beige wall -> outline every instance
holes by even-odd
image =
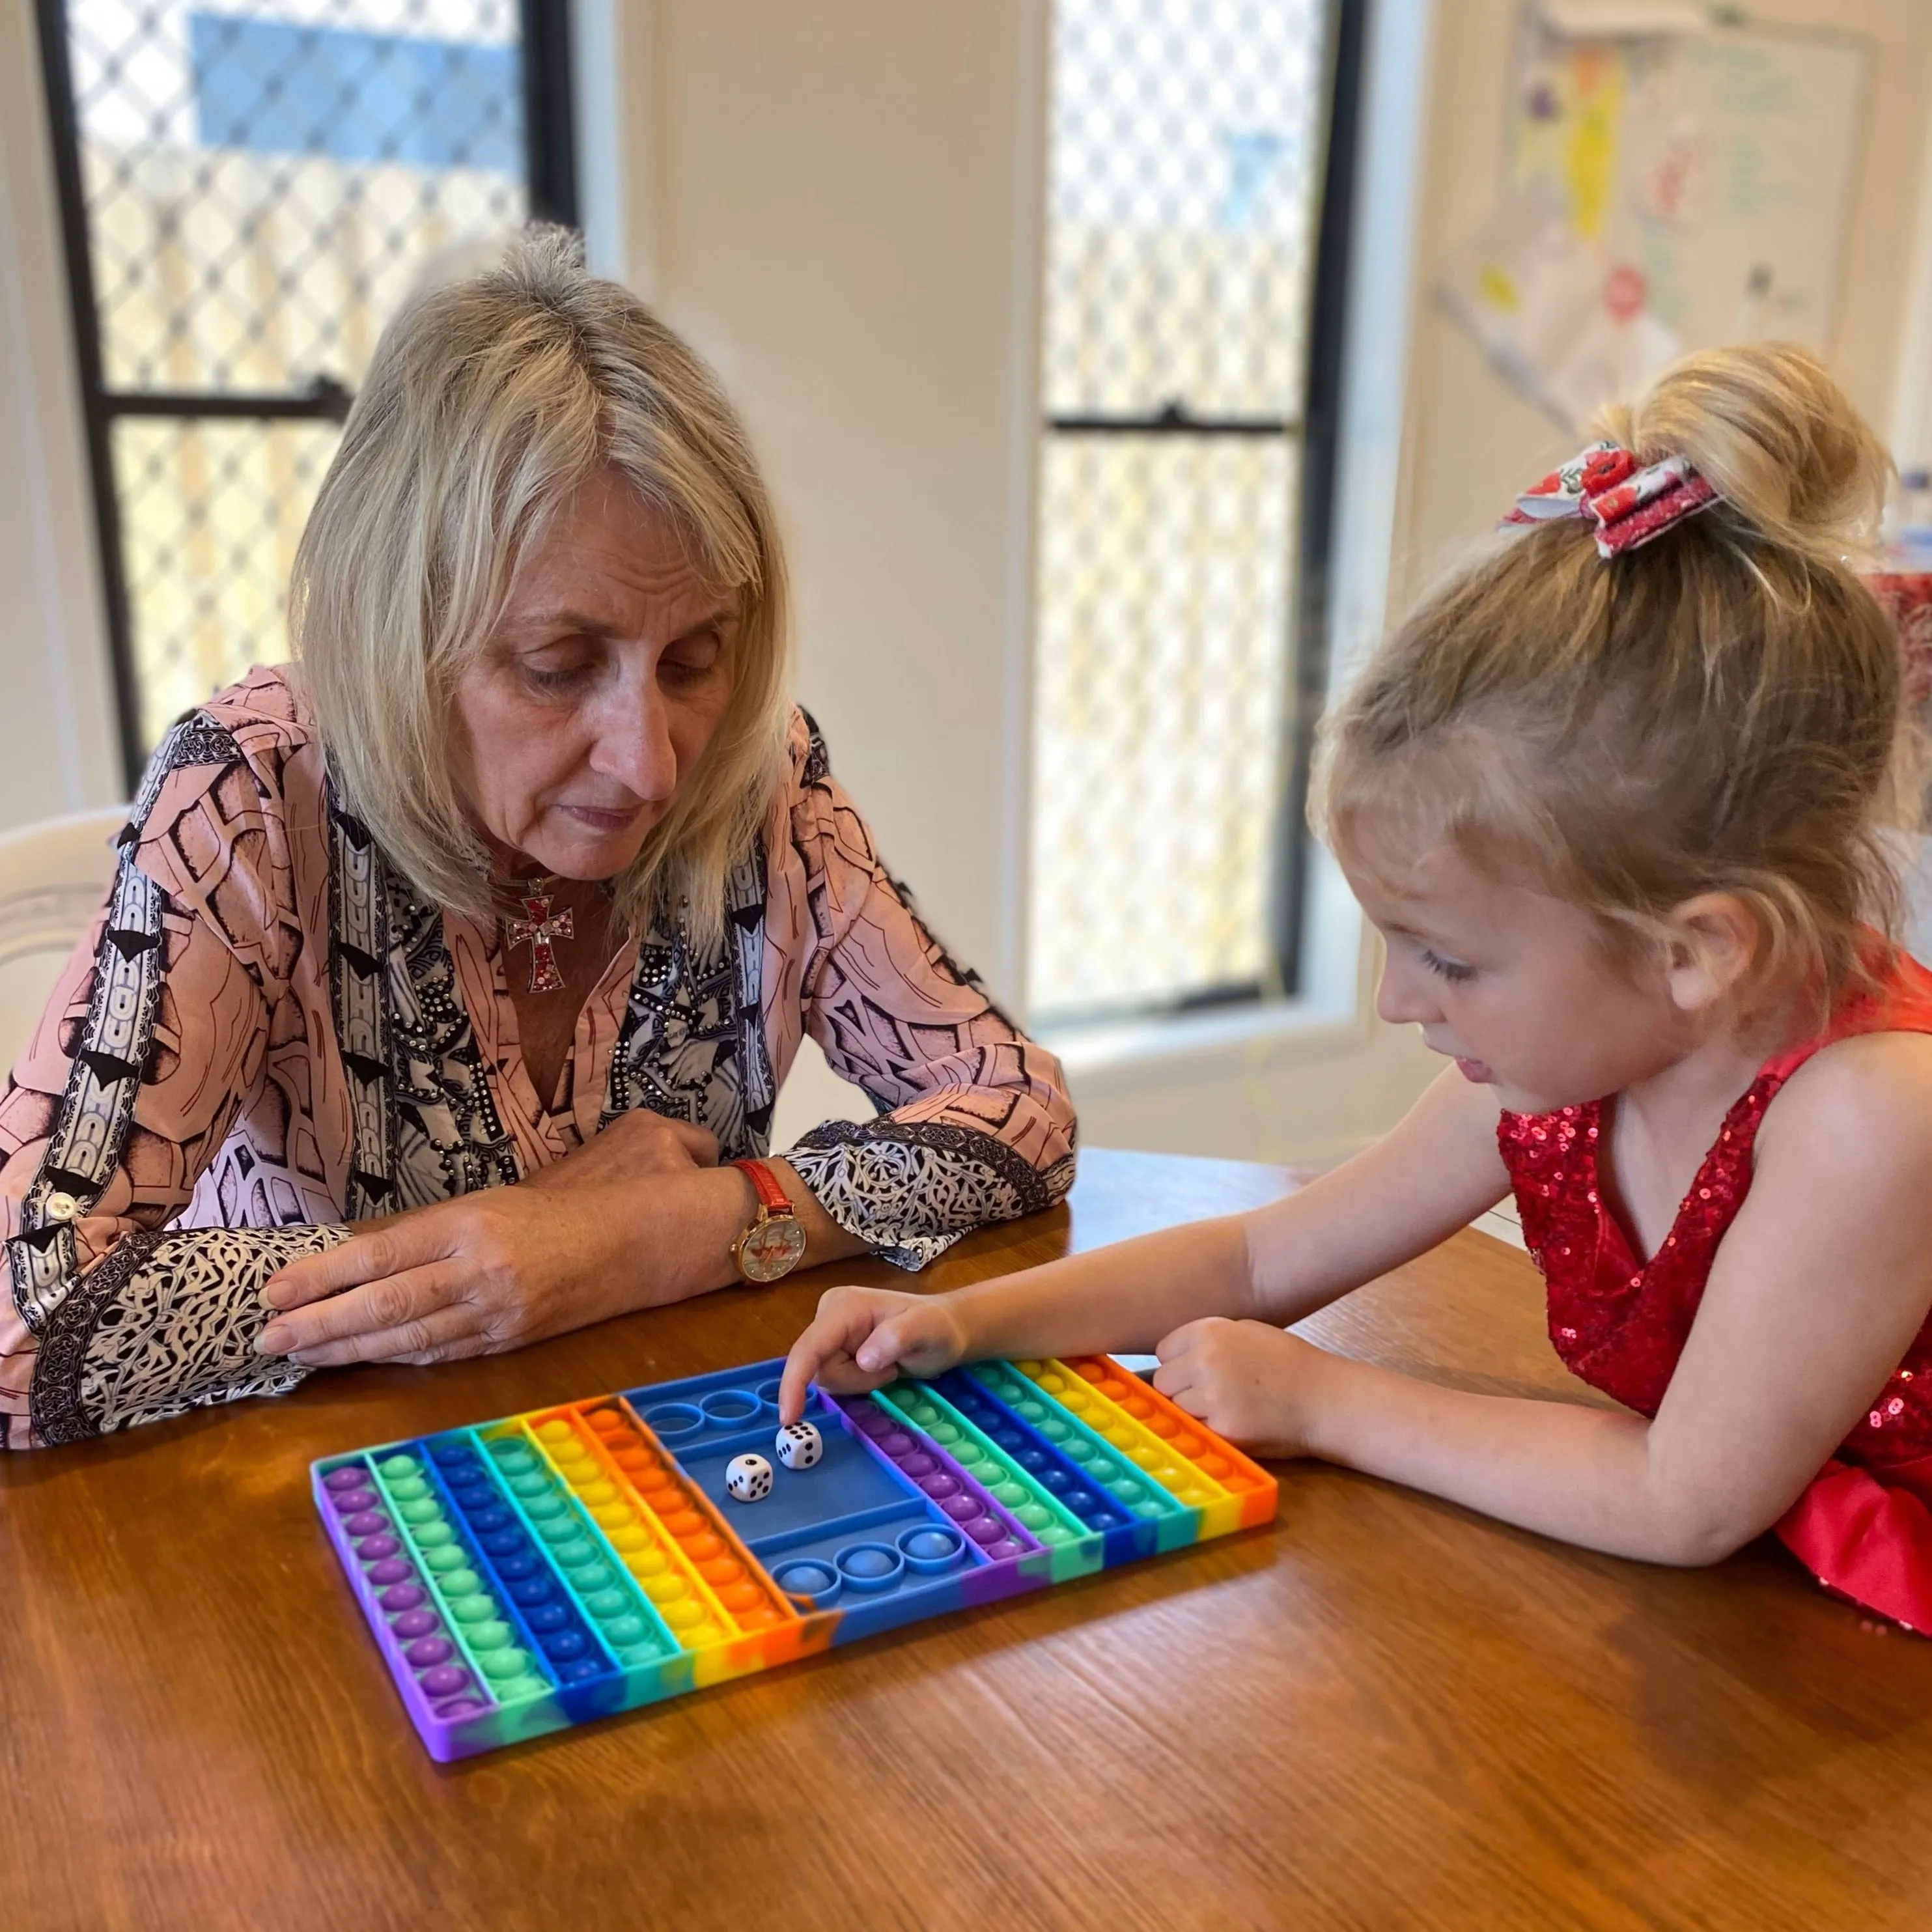
[[[0,3],[0,693],[4,693],[4,734],[0,736],[0,829],[111,802],[122,795],[82,432],[70,348],[70,328],[32,20],[27,0]]]
[[[1038,168],[1046,14],[1037,0],[977,0],[972,7],[907,6],[901,1],[617,0],[594,30],[614,47],[611,124],[619,130],[611,178],[594,184],[607,263],[648,296],[718,365],[747,418],[782,514],[796,584],[800,694],[828,734],[836,770],[872,817],[884,853],[949,944],[1008,998],[1021,986],[1024,757],[1024,664],[1028,596]],[[778,1146],[830,1114],[869,1114],[808,1042],[774,1123]]]
[[[1033,188],[1044,12],[1029,0],[977,0],[968,7],[879,0],[653,0],[623,9],[628,68],[627,206],[628,274],[718,364],[748,418],[778,500],[796,572],[801,694],[827,732],[836,770],[879,817],[888,860],[910,880],[948,941],[1005,989],[1019,984],[1016,907],[1006,877],[1016,861],[1022,738],[1007,701],[1024,643],[1026,494],[1030,471],[1034,346],[1016,316],[1030,314],[1036,231]]]
[[[1922,186],[1932,96],[1932,6],[1924,0],[1753,0],[1753,22],[1830,28],[1868,37],[1874,49],[1864,148],[1858,176],[1831,360],[1881,432],[1891,431],[1912,308],[1914,266],[1928,216]],[[1525,484],[1572,451],[1575,442],[1493,373],[1461,326],[1431,302],[1420,320],[1409,399],[1409,436],[1393,596],[1404,602]],[[1439,0],[1420,265],[1426,290],[1444,256],[1490,206],[1500,171],[1508,62],[1517,0]]]

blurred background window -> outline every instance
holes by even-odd
[[[1086,1018],[1213,1004],[1293,990],[1307,727],[1301,692],[1321,688],[1297,655],[1317,652],[1298,556],[1326,530],[1330,461],[1309,437],[1310,395],[1332,399],[1334,383],[1310,385],[1324,314],[1338,332],[1346,195],[1334,196],[1359,62],[1359,10],[1342,0],[1055,0],[1048,136],[1035,650],[1028,1008],[1035,1021]]]
[[[382,326],[436,259],[496,238],[532,215],[576,219],[566,7],[540,0],[40,0],[40,22],[112,637],[124,753],[132,777],[170,721],[254,663],[285,657],[285,590],[295,546]]]

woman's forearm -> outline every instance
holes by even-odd
[[[788,1161],[775,1158],[767,1163],[784,1188],[807,1237],[806,1252],[798,1266],[804,1269],[867,1253],[867,1244],[841,1226],[824,1208]],[[748,1224],[755,1205],[748,1205],[737,1232]],[[741,1175],[750,1202],[756,1202],[747,1177]]]

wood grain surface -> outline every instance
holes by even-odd
[[[249,1403],[92,1445],[0,1460],[0,1925],[56,1932],[145,1928],[1880,1928],[1932,1924],[1932,1644],[1869,1631],[1768,1545],[1706,1573],[1672,1573],[1571,1551],[1340,1472],[1285,1465],[1278,1523],[446,1768],[429,1761],[407,1722],[314,1515],[305,1472],[316,1455],[780,1352],[826,1283],[809,1279],[639,1316],[486,1363],[326,1375],[286,1400]],[[1574,1392],[1543,1337],[1538,1281],[1523,1256],[1466,1233],[1310,1324],[1330,1346],[1476,1387]],[[1279,1172],[1226,1163],[1088,1152],[1071,1209],[974,1238],[922,1278],[938,1288],[1148,1227],[1252,1204],[1282,1190]]]

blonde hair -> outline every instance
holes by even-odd
[[[521,562],[575,489],[606,468],[674,523],[706,572],[740,596],[734,692],[721,722],[668,813],[615,886],[619,916],[640,931],[655,905],[679,906],[700,937],[716,936],[725,872],[751,846],[780,770],[788,717],[787,579],[772,513],[742,427],[710,370],[639,299],[584,272],[578,239],[564,229],[533,226],[514,240],[498,268],[419,294],[386,329],[296,551],[290,623],[303,688],[316,716],[344,802],[417,890],[432,902],[486,920],[493,916],[484,849],[464,812],[451,764],[452,693],[500,620]]]
[[[1507,539],[1431,596],[1380,648],[1324,726],[1313,816],[1345,863],[1445,842],[1491,874],[1521,881],[1594,913],[1621,949],[1660,944],[1670,910],[1701,892],[1736,894],[1760,923],[1764,974],[1806,976],[1824,1000],[1866,975],[1860,925],[1894,930],[1899,890],[1895,842],[1886,828],[1902,814],[1900,649],[1891,624],[1853,572],[1851,558],[1874,532],[1890,460],[1839,386],[1807,350],[1761,344],[1692,355],[1665,373],[1642,401],[1602,426],[1644,464],[1681,454],[1720,490],[1723,500],[1638,549],[1604,561],[1582,519],[1542,524]]]

